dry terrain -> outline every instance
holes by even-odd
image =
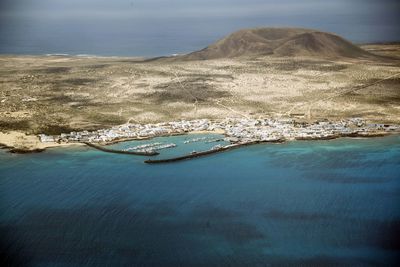
[[[307,56],[253,55],[205,60],[193,60],[165,59],[144,61],[139,59],[125,58],[46,56],[0,56],[0,132],[17,131],[29,134],[47,133],[54,134],[75,130],[103,128],[128,122],[137,122],[144,123],[198,118],[255,117],[295,117],[300,120],[335,119],[350,117],[362,117],[371,121],[382,122],[400,123],[400,59],[399,44],[363,45],[365,54],[375,53],[385,57],[368,56],[364,58]]]
[[[207,59],[228,58],[232,58],[240,56],[253,56],[268,55],[297,57],[302,56],[338,58],[358,58],[362,57],[367,58],[375,58],[376,56],[335,34],[312,29],[296,28],[253,28],[251,29],[243,29],[235,32],[199,51],[196,51],[181,57],[182,59],[191,60]]]

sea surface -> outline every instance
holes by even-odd
[[[361,139],[341,139],[326,141],[298,141],[281,144],[264,144],[251,146],[192,160],[166,164],[148,165],[142,162],[148,157],[106,153],[86,147],[54,148],[43,153],[18,155],[0,151],[0,232],[2,257],[17,266],[399,266],[400,238],[400,135],[381,138]],[[170,150],[162,150],[160,157],[174,156],[210,148],[216,143],[182,143],[194,136],[177,136],[149,141],[134,141],[112,145],[116,149],[156,141],[177,143],[177,147]]]
[[[357,1],[302,1],[284,0],[279,2],[270,0],[211,0],[195,1],[173,0],[166,1],[160,0],[85,0],[72,0],[66,1],[44,0],[37,1],[27,0],[0,0],[0,54],[32,54],[36,55],[55,54],[113,56],[140,56],[151,57],[187,53],[202,49],[229,34],[240,29],[259,27],[295,27],[310,28],[335,33],[355,43],[363,43],[399,41],[400,32],[399,23],[399,8],[397,0],[365,1],[361,4]]]

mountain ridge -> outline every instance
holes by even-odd
[[[311,29],[299,28],[253,28],[251,29],[244,29],[234,32],[210,45],[203,49],[185,55],[179,56],[180,59],[189,60],[201,60],[225,58],[233,58],[247,56],[264,56],[268,55],[284,57],[306,56],[330,58],[371,58],[376,56],[362,49],[340,36],[335,34]]]

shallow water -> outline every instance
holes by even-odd
[[[400,244],[400,135],[382,138],[364,139],[340,139],[328,141],[303,141],[280,144],[265,144],[246,147],[206,157],[169,164],[149,165],[143,164],[144,157],[106,153],[84,147],[51,149],[43,153],[26,155],[16,155],[0,151],[0,217],[2,248],[16,264],[31,266],[272,266],[322,266],[354,266],[397,265]],[[195,143],[188,145],[181,143],[189,136],[177,136],[150,141],[176,142],[179,147],[162,151],[161,157],[184,154],[194,149],[199,150],[211,147],[216,144]],[[149,141],[135,141],[112,146],[118,149]]]

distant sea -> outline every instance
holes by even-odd
[[[174,54],[183,54],[202,49],[229,34],[240,29],[247,28],[275,26],[284,26],[312,28],[336,33],[356,43],[397,40],[398,34],[398,23],[393,22],[389,26],[382,22],[380,17],[374,24],[358,21],[356,23],[343,21],[344,18],[335,16],[330,18],[336,23],[322,23],[327,19],[322,15],[318,22],[299,23],[297,20],[283,19],[279,25],[274,19],[264,15],[260,18],[253,17],[238,19],[208,18],[195,18],[188,20],[178,18],[164,19],[138,19],[131,20],[117,19],[112,21],[99,19],[87,19],[83,18],[75,20],[53,19],[47,17],[11,19],[3,18],[0,13],[0,54],[35,55],[60,54],[77,55],[116,56],[128,56],[147,57],[168,56]]]
[[[221,38],[229,32],[225,31],[221,32],[200,32],[184,26],[180,26],[176,30],[174,24],[168,23],[165,27],[160,24],[158,29],[154,29],[154,26],[148,25],[138,25],[130,26],[129,23],[111,26],[102,24],[95,27],[91,25],[81,25],[69,21],[68,26],[55,24],[50,21],[39,26],[30,26],[30,21],[18,23],[18,27],[5,26],[0,28],[0,54],[33,55],[47,55],[51,54],[70,55],[123,56],[146,57],[169,56],[173,54],[182,54],[201,49]]]
[[[85,147],[50,149],[43,153],[18,155],[0,151],[0,232],[2,257],[19,266],[399,266],[400,238],[400,135],[381,138],[363,139],[341,139],[326,141],[298,141],[281,144],[267,144],[251,146],[206,157],[169,164],[147,165],[143,162],[146,157],[105,153]],[[188,135],[154,140],[179,144],[176,148],[161,153],[160,157],[173,156],[207,148],[216,144],[206,143],[182,144]],[[114,145],[116,149],[145,143],[149,141],[133,141]]]

